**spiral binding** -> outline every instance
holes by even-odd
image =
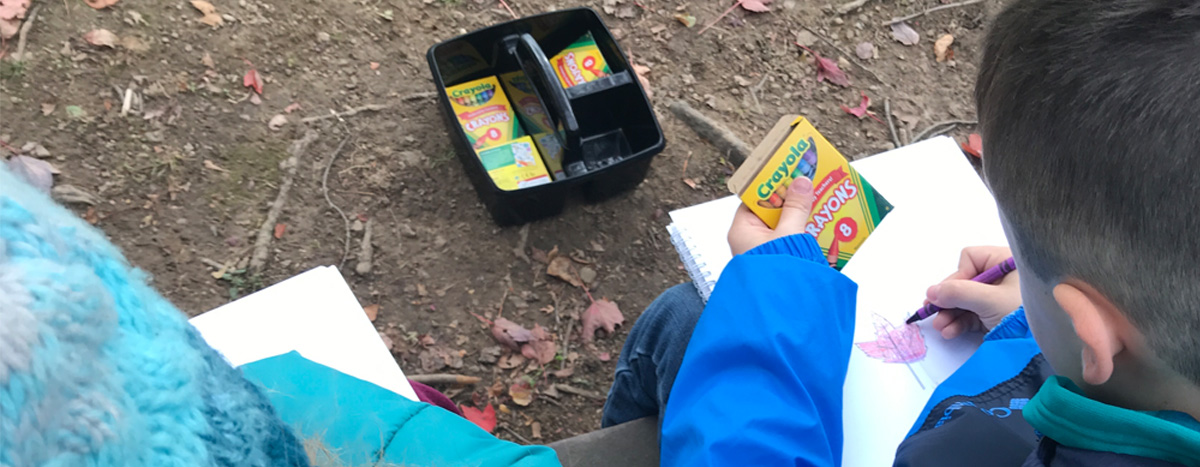
[[[693,281],[694,285],[704,301],[707,302],[715,286],[717,278],[707,269],[708,264],[691,254],[697,248],[691,241],[691,236],[685,236],[681,230],[673,223],[667,226],[671,241],[679,255],[686,271]]]

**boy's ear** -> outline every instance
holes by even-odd
[[[1119,323],[1121,315],[1118,309],[1105,297],[1093,288],[1084,284],[1059,283],[1053,290],[1053,295],[1058,304],[1071,320],[1076,333],[1081,340],[1082,376],[1085,382],[1091,385],[1100,385],[1108,381],[1113,373],[1115,356],[1126,348],[1122,338],[1123,332]]]

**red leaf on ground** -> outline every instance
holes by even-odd
[[[968,142],[961,144],[962,150],[970,155],[981,159],[983,150],[981,137],[978,133],[973,133],[968,136]]]
[[[281,239],[285,233],[287,228],[287,224],[279,223],[274,227],[274,239]]]
[[[251,87],[257,94],[261,95],[263,92],[263,84],[261,76],[257,71],[258,70],[251,68],[244,76],[243,81],[244,87]]]
[[[863,92],[861,92],[861,100],[860,105],[854,108],[850,108],[844,105],[841,105],[841,109],[846,112],[860,119],[865,117],[868,113],[868,108],[870,104],[870,98]]]
[[[491,329],[491,333],[493,337],[498,343],[515,351],[521,351],[521,344],[535,339],[532,333],[518,324],[504,318],[497,318],[493,323]]]
[[[797,45],[814,56],[817,69],[817,81],[820,82],[827,79],[830,83],[844,87],[848,87],[851,84],[845,72],[840,69],[835,61],[821,56],[813,50],[797,42]]]
[[[527,381],[523,379],[509,386],[509,394],[515,404],[517,404],[523,407],[529,405],[533,399],[533,386]]]
[[[742,0],[740,4],[742,8],[748,11],[760,13],[771,11],[767,5],[773,0]]]
[[[602,329],[610,334],[615,331],[615,327],[623,323],[624,318],[616,303],[605,299],[601,299],[593,302],[583,314],[582,319],[582,339],[586,342],[591,342],[594,338],[594,334],[597,329]]]
[[[464,404],[460,404],[460,408],[465,418],[472,422],[489,433],[493,431],[497,422],[495,411],[492,405],[489,402],[482,411],[476,408],[467,406]]]

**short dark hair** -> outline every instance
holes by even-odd
[[[986,39],[975,96],[982,133],[984,174],[1022,254],[1022,267],[1048,282],[1073,277],[1092,285],[1114,303],[1145,336],[1156,354],[1179,373],[1200,385],[1200,63],[1200,0],[1017,0],[997,17]]]

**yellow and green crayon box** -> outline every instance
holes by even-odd
[[[534,92],[533,86],[522,70],[500,74],[502,84],[527,131],[532,135],[535,143],[548,169],[556,180],[565,177],[562,167],[563,148],[556,135],[556,128],[552,123],[544,107]]]
[[[830,265],[840,270],[890,211],[892,207],[807,120],[798,115],[782,117],[727,183],[730,189],[746,206],[773,229],[778,224],[788,186],[798,176],[812,179],[816,199],[805,230],[817,239]]]
[[[609,75],[612,73],[609,67],[590,32],[571,43],[568,47],[551,58],[550,62],[556,73],[563,88],[569,88],[576,85],[596,80]]]
[[[498,188],[508,191],[545,184],[551,181],[550,177],[542,160],[530,137],[526,136],[504,144],[488,147],[477,152],[482,164]]]
[[[513,140],[524,135],[514,113],[513,108],[496,77],[492,76],[460,84],[446,89],[452,108],[475,151],[488,147]]]

